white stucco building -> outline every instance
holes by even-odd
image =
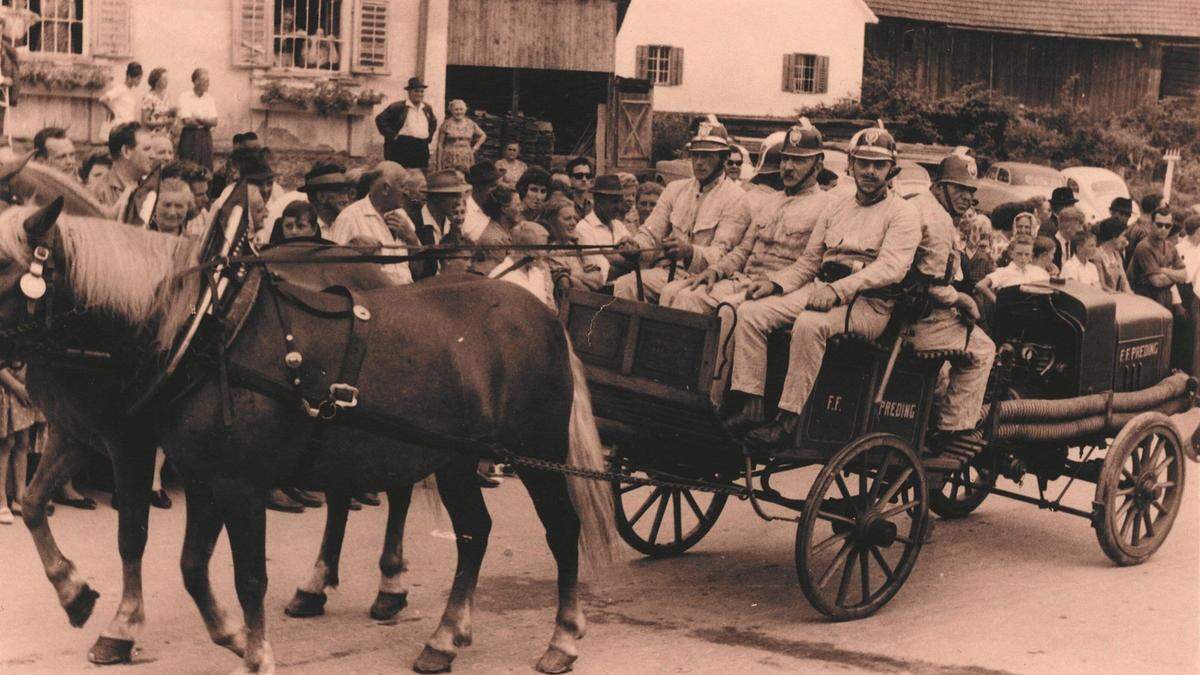
[[[802,107],[860,96],[865,25],[878,20],[862,0],[758,0],[731,3],[726,0],[633,0],[616,40],[616,74],[627,77],[645,77],[655,82],[654,105],[655,111],[761,116],[790,116]]]

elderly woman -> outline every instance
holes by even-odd
[[[160,182],[158,200],[154,210],[154,215],[147,227],[151,230],[173,235],[183,235],[187,231],[189,216],[194,211],[194,197],[191,189],[187,183],[180,178],[166,178]]]
[[[193,85],[192,90],[183,92],[179,97],[178,116],[183,128],[180,133],[177,156],[181,159],[190,161],[211,171],[213,167],[213,153],[212,128],[218,124],[218,113],[212,96],[208,93],[210,82],[208,72],[202,68],[194,70],[191,77]]]
[[[450,102],[448,106],[449,114],[438,130],[439,154],[438,169],[456,169],[466,174],[471,166],[475,164],[475,154],[488,137],[474,121],[466,117],[467,109],[466,103],[458,98]]]
[[[166,68],[159,67],[153,69],[147,79],[150,89],[144,96],[140,108],[142,125],[155,133],[169,133],[176,122],[176,108],[168,103],[166,94],[168,83]]]
[[[551,258],[550,265],[556,290],[561,291],[571,288],[596,291],[605,285],[604,271],[598,266],[587,262],[580,251],[563,251]],[[575,245],[579,243],[576,228],[579,219],[573,201],[562,196],[558,196],[546,203],[537,221],[547,230],[551,242],[557,244]]]

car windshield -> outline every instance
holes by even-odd
[[[1066,180],[1062,175],[1052,171],[1017,171],[1012,172],[1014,177],[1012,183],[1015,185],[1020,185],[1044,187],[1059,187],[1066,184]]]

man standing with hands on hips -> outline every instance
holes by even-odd
[[[430,160],[430,144],[437,127],[437,119],[431,107],[423,102],[426,86],[419,77],[411,77],[405,88],[408,93],[407,100],[392,103],[376,117],[376,125],[385,142],[384,153],[385,159],[399,164],[406,168],[428,169]]]

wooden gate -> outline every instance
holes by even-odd
[[[653,89],[648,80],[614,77],[613,82],[608,128],[611,130],[607,138],[608,158],[614,169],[634,172],[650,167],[652,148]]]

